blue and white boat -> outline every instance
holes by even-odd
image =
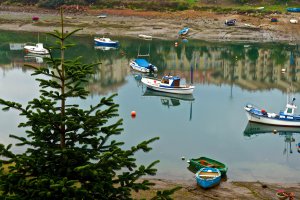
[[[150,63],[145,59],[139,58],[136,59],[132,60],[131,59],[130,64],[131,68],[138,71],[146,73],[151,72],[156,72],[158,71],[157,67]]]
[[[295,115],[295,111],[298,107],[294,104],[295,98],[293,98],[292,102],[286,104],[286,107],[284,111],[280,111],[278,114],[276,113],[267,112],[266,110],[257,108],[250,104],[247,105],[243,108],[245,109],[248,120],[254,122],[265,124],[281,126],[285,126],[300,127],[300,115]]]
[[[190,28],[186,27],[184,28],[177,33],[180,35],[186,35],[188,33],[189,29]]]
[[[158,80],[150,78],[143,77],[141,80],[141,82],[147,86],[147,88],[158,91],[163,92],[179,94],[192,94],[195,87],[196,86],[188,85],[184,85],[180,84],[180,77],[178,76],[171,76],[167,75],[169,76],[162,76],[164,77],[160,80]]]
[[[207,167],[205,168],[201,168],[195,175],[196,180],[198,185],[205,189],[213,187],[217,185],[221,182],[221,171],[216,168]]]
[[[98,37],[94,38],[95,45],[98,46],[102,46],[115,47],[119,45],[119,42],[117,41],[113,41],[109,38],[105,38],[103,37],[101,38]]]

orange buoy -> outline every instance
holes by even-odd
[[[134,111],[131,112],[131,117],[134,118],[136,117],[136,112]]]

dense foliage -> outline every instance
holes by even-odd
[[[26,130],[25,136],[17,135],[9,135],[19,142],[15,145],[25,147],[24,152],[16,153],[11,149],[12,145],[0,145],[1,162],[0,181],[0,199],[130,199],[132,191],[146,190],[153,184],[147,180],[140,181],[140,178],[145,175],[155,175],[156,171],[153,167],[158,161],[153,162],[148,166],[137,166],[134,156],[137,151],[147,152],[151,150],[150,143],[159,138],[154,138],[143,142],[126,150],[122,149],[123,143],[112,139],[122,133],[122,120],[115,119],[118,115],[118,105],[113,102],[113,96],[100,99],[98,105],[92,105],[87,109],[82,109],[78,105],[70,104],[70,99],[85,99],[88,94],[83,85],[94,72],[94,64],[81,64],[80,58],[72,59],[65,59],[65,51],[72,46],[65,41],[78,30],[69,33],[65,32],[62,24],[62,30],[49,34],[58,39],[58,46],[50,48],[51,52],[58,50],[61,55],[57,58],[52,56],[47,60],[48,66],[36,69],[34,73],[40,85],[40,97],[32,100],[25,106],[18,103],[0,99],[3,110],[15,109],[27,120],[18,125]],[[154,199],[169,199],[171,194],[178,188],[158,193]]]

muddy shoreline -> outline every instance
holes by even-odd
[[[188,10],[190,11],[160,13],[159,12],[122,10],[88,10],[84,12],[71,12],[65,11],[64,18],[64,22],[66,26],[66,30],[73,30],[76,28],[83,28],[78,34],[101,36],[117,36],[136,37],[140,34],[150,35],[154,38],[173,40],[178,39],[178,31],[187,26],[190,30],[188,38],[192,39],[212,41],[267,42],[283,42],[294,43],[300,41],[300,24],[290,24],[290,19],[300,19],[300,13],[286,14],[276,14],[260,16],[253,14],[245,14],[241,15],[235,14],[218,14],[205,11],[198,11]],[[8,7],[0,6],[1,13],[0,18],[0,30],[50,32],[55,29],[59,29],[60,19],[58,10],[47,10],[34,7]],[[224,23],[226,19],[237,19],[236,26],[226,26]],[[33,22],[31,16],[39,16],[39,22]],[[98,18],[97,16],[103,12],[108,16],[105,18]],[[278,22],[271,22],[270,18],[278,18]]]
[[[78,34],[101,36],[118,36],[135,37],[139,34],[151,35],[155,38],[173,40],[178,40],[178,31],[183,27],[188,26],[191,30],[188,38],[195,39],[213,41],[281,42],[296,42],[300,41],[300,25],[288,22],[292,18],[299,19],[300,14],[281,14],[259,17],[246,14],[242,15],[232,14],[217,14],[204,11],[185,11],[173,13],[166,13],[122,10],[90,10],[83,12],[65,12],[64,17],[64,21],[66,25],[65,30],[71,31],[77,28],[83,28]],[[154,195],[156,190],[167,189],[180,185],[183,188],[175,193],[173,199],[241,199],[245,200],[262,199],[277,199],[276,192],[279,189],[283,189],[289,192],[294,192],[297,200],[300,196],[300,183],[264,183],[259,181],[255,182],[224,181],[218,186],[211,189],[205,190],[197,186],[195,181],[174,180],[160,179],[150,179],[157,184],[149,191],[134,194],[135,198],[149,197]],[[58,10],[47,10],[34,7],[14,7],[0,6],[0,30],[38,32],[51,32],[56,29],[59,30],[60,26],[60,18]],[[227,19],[237,19],[237,26],[225,26],[223,22]],[[96,17],[101,13],[107,14],[107,18],[101,19]],[[275,23],[270,22],[270,17],[275,17],[280,21]],[[32,16],[37,16],[40,18],[38,22],[32,22]]]

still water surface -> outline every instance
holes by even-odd
[[[202,41],[189,41],[184,43],[180,41],[178,47],[173,46],[175,41],[165,41],[157,40],[147,41],[131,38],[116,38],[120,41],[121,47],[115,50],[94,49],[92,37],[79,37],[72,40],[78,44],[66,55],[70,57],[77,56],[83,56],[83,62],[103,62],[97,68],[97,72],[87,86],[91,94],[86,101],[74,101],[85,107],[98,102],[99,98],[117,93],[115,100],[120,106],[119,113],[124,120],[124,133],[116,139],[126,142],[125,149],[135,145],[144,140],[159,136],[160,140],[152,144],[153,150],[149,153],[137,153],[138,163],[149,164],[155,160],[159,160],[157,177],[173,179],[192,180],[194,175],[187,169],[188,163],[180,157],[191,158],[203,156],[211,157],[227,164],[229,168],[228,175],[229,180],[281,182],[299,182],[300,174],[300,156],[295,145],[300,142],[300,128],[290,129],[257,125],[249,125],[243,107],[246,103],[251,103],[267,110],[276,112],[284,108],[286,101],[286,90],[291,83],[295,92],[296,103],[300,101],[300,85],[298,80],[300,71],[298,47],[282,44],[211,43]],[[24,63],[43,65],[41,58],[28,58],[22,50],[17,50],[18,44],[26,42],[37,42],[37,34],[20,34],[12,32],[2,32],[0,39],[0,93],[2,98],[19,102],[24,104],[33,98],[38,96],[38,86],[31,74],[31,70],[24,67]],[[158,78],[165,74],[181,75],[183,82],[193,83],[196,87],[192,98],[180,98],[167,96],[160,93],[150,92],[139,82],[139,74],[131,71],[129,67],[129,60],[136,57],[138,53],[143,54],[150,54],[149,60],[159,68]],[[22,120],[15,111],[0,112],[0,142],[7,144],[15,141],[7,136],[12,133],[23,134],[23,130],[17,128],[18,123]],[[52,40],[41,34],[38,39],[46,45],[52,44]],[[134,120],[129,116],[132,110],[137,111],[137,116]],[[275,129],[279,129],[277,134],[271,133]],[[282,68],[287,71],[282,74]]]

